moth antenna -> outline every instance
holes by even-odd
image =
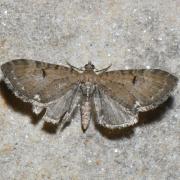
[[[73,69],[80,71],[84,71],[85,70],[81,67],[82,68],[78,68],[72,65],[67,61],[66,60],[66,64]]]
[[[97,70],[95,72],[106,72],[112,65],[111,63],[109,66],[103,69],[98,70],[99,69],[94,68]]]

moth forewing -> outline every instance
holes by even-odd
[[[109,95],[111,97],[130,110],[135,110],[135,109],[139,111],[144,109],[145,110],[146,108],[142,108],[146,106],[148,111],[150,108],[154,108],[165,101],[169,96],[177,84],[177,78],[167,72],[161,70],[155,69],[148,70],[144,69],[140,69],[138,70],[123,70],[106,72],[100,75],[101,79],[101,84],[106,88]]]

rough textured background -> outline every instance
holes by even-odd
[[[102,68],[112,63],[112,69],[139,68],[145,67],[160,68],[173,73],[180,78],[180,0],[107,0],[73,0],[0,0],[0,64],[15,58],[24,58],[62,64],[67,60],[72,64],[78,67],[83,66],[90,59],[98,68]],[[152,180],[160,179],[171,180],[178,179],[180,175],[178,171],[180,167],[179,149],[180,107],[180,85],[178,85],[175,96],[154,111],[141,114],[139,123],[134,127],[122,131],[108,132],[103,129],[95,129],[93,123],[84,135],[80,126],[80,118],[78,114],[70,125],[60,134],[58,128],[45,124],[31,113],[31,106],[16,98],[1,81],[0,88],[0,180],[14,179],[19,180],[44,180],[48,179],[97,180],[135,179]]]

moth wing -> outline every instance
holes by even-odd
[[[116,128],[121,128],[133,125],[133,124],[137,123],[138,114],[135,111],[134,113],[130,111],[124,107],[120,104],[105,93],[104,89],[97,87],[94,94],[94,101],[96,116],[96,123],[105,127],[113,129]]]
[[[1,68],[5,78],[5,81],[15,94],[24,100],[42,106],[59,98],[65,94],[77,81],[79,76],[78,72],[70,68],[58,65],[51,64],[43,62],[36,61],[23,59],[18,59],[6,63],[1,66]]]
[[[52,103],[47,106],[47,108],[46,112],[44,116],[44,120],[47,122],[50,122],[55,124],[59,122],[65,115],[66,117],[66,119],[69,120],[78,106],[79,103],[81,99],[82,93],[81,93],[78,85],[76,85],[71,88],[73,89],[71,89],[58,99],[56,100]]]
[[[147,69],[138,69],[136,70],[125,70],[105,72],[106,73],[99,74],[99,81],[98,79],[99,84],[103,86],[106,90],[109,96],[113,99],[120,103],[123,106],[131,111],[146,111],[156,107],[167,99],[177,84],[178,79],[174,76],[165,71],[154,69],[147,70]]]

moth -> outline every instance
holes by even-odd
[[[1,66],[2,71],[4,75],[4,79],[9,88],[20,98],[24,101],[32,103],[33,111],[37,114],[39,113],[45,108],[44,120],[52,123],[58,123],[62,128],[67,122],[71,122],[72,116],[77,109],[80,109],[81,119],[81,124],[83,131],[86,131],[92,118],[97,124],[111,129],[122,128],[133,125],[138,122],[138,112],[147,111],[156,107],[165,101],[169,96],[177,84],[178,78],[167,72],[157,69],[146,69],[124,70],[107,71],[111,66],[97,71],[95,67],[90,61],[82,68],[77,68],[69,64],[69,67],[31,60],[21,59],[17,59],[6,63]]]

